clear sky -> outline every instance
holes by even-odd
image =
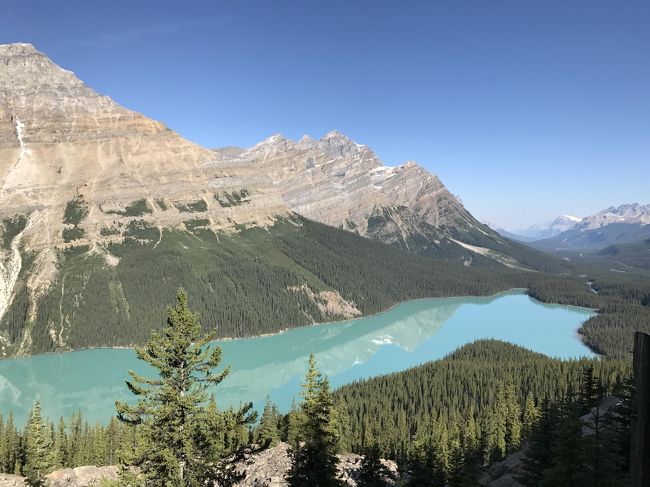
[[[646,0],[529,1],[525,0],[353,1],[141,1],[61,1],[1,0],[0,5],[0,43],[28,41],[97,90],[128,107],[162,121],[186,137],[209,147],[229,145],[249,146],[277,132],[294,139],[306,133],[318,138],[333,128],[370,147],[390,166],[414,159],[438,175],[477,218],[514,229],[564,213],[586,215],[611,205],[628,202],[650,203],[650,2]]]

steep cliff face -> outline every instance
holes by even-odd
[[[212,152],[188,141],[158,122],[126,109],[84,85],[74,74],[59,67],[29,44],[0,45],[0,182],[0,212],[5,215],[32,213],[33,224],[25,231],[32,249],[48,248],[65,242],[63,235],[66,205],[77,198],[84,217],[80,222],[66,223],[76,225],[84,232],[77,243],[94,243],[105,239],[99,230],[137,216],[156,225],[175,226],[190,218],[209,218],[208,226],[225,228],[240,224],[261,224],[270,222],[275,214],[285,212],[286,208],[277,196],[266,191],[266,181],[243,169],[236,172],[222,168]],[[226,206],[219,203],[218,195],[225,192],[238,192],[241,204]]]

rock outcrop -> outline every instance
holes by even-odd
[[[119,469],[115,466],[98,467],[94,466],[81,466],[73,469],[69,468],[55,471],[48,475],[46,479],[46,484],[49,487],[81,487],[100,486],[103,480],[113,480],[117,479]]]
[[[286,443],[281,442],[275,447],[246,455],[237,465],[237,470],[245,474],[245,479],[238,483],[238,487],[283,487],[288,486],[285,478],[292,464],[288,453],[289,447]],[[356,487],[363,457],[358,454],[339,454],[339,471],[340,477],[348,487]],[[397,476],[398,470],[396,463],[389,460],[383,460],[384,464]],[[390,482],[387,486],[394,484]]]
[[[25,478],[17,475],[8,474],[0,473],[0,487],[26,487],[27,485]]]
[[[283,487],[287,486],[286,476],[291,466],[291,462],[288,452],[289,446],[285,443],[279,443],[275,447],[246,454],[242,460],[237,463],[236,469],[245,475],[244,479],[237,484],[238,487]],[[119,472],[116,466],[97,467],[93,466],[83,466],[72,469],[64,469],[53,472],[46,477],[46,486],[51,487],[88,487],[101,485],[102,480],[116,480]],[[341,454],[339,458],[339,469],[340,477],[348,487],[356,487],[363,457],[355,454]],[[23,477],[0,473],[0,487],[25,487],[27,483]],[[397,466],[394,461],[383,460],[384,464],[397,476],[398,472]],[[394,485],[394,482],[388,482],[387,487]]]
[[[73,469],[69,468],[55,471],[46,476],[45,483],[46,487],[91,487],[100,486],[103,480],[117,480],[118,470],[116,466],[107,466],[103,467],[89,466],[81,466]],[[28,484],[25,478],[20,476],[0,473],[0,487],[26,487]]]

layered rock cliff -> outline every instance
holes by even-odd
[[[136,216],[159,225],[175,226],[190,218],[208,218],[210,227],[231,228],[236,224],[262,224],[271,222],[274,215],[287,211],[277,194],[268,191],[266,180],[247,170],[222,167],[210,151],[188,141],[158,122],[120,106],[106,96],[101,96],[88,87],[71,72],[59,67],[29,44],[0,45],[0,211],[1,215],[30,214],[31,225],[24,229],[31,249],[38,250],[70,242],[62,234],[66,224],[79,226],[83,233],[76,244],[106,240],[99,230],[113,227]],[[66,204],[78,199],[84,216],[78,223],[65,220]],[[241,204],[224,206],[217,197],[225,192],[237,192]],[[137,203],[139,207],[127,209]]]

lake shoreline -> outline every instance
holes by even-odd
[[[317,322],[301,326],[291,327],[284,328],[276,332],[239,337],[222,337],[215,340],[217,342],[229,342],[241,340],[259,339],[282,335],[293,330],[304,329],[314,327],[347,323],[380,315],[389,312],[397,307],[406,303],[430,300],[447,299],[465,299],[469,298],[484,299],[490,299],[497,298],[504,295],[521,293],[542,304],[547,305],[553,305],[591,311],[597,313],[598,309],[586,308],[574,305],[547,302],[541,301],[527,294],[528,288],[512,288],[487,295],[463,295],[447,296],[427,297],[408,299],[392,304],[387,308],[374,313],[361,315],[353,318],[324,322]],[[96,350],[135,350],[135,348],[143,345],[133,344],[131,345],[86,347],[69,350],[53,351],[37,354],[15,355],[0,357],[0,363],[5,360],[11,360],[28,359],[41,356],[57,355]],[[590,347],[584,340],[578,329],[576,332],[580,341],[595,354],[601,355]]]
[[[392,311],[353,320],[297,328],[272,336],[222,341],[212,344],[222,348],[225,362],[231,366],[231,373],[218,390],[222,407],[237,406],[241,401],[252,402],[261,408],[267,395],[283,411],[289,410],[292,398],[297,397],[309,357],[312,353],[334,388],[356,381],[398,372],[444,358],[467,344],[483,340],[498,340],[560,360],[573,360],[595,356],[578,338],[576,331],[592,313],[585,309],[543,303],[534,299],[519,288],[479,297],[430,298],[410,300],[391,307]],[[26,417],[36,396],[47,403],[49,417],[69,416],[79,409],[90,422],[107,420],[114,412],[114,401],[130,399],[125,383],[129,369],[148,377],[154,372],[128,347],[81,350],[77,353],[44,354],[0,361],[0,387],[6,394],[0,394],[0,411],[20,414],[20,422]]]

